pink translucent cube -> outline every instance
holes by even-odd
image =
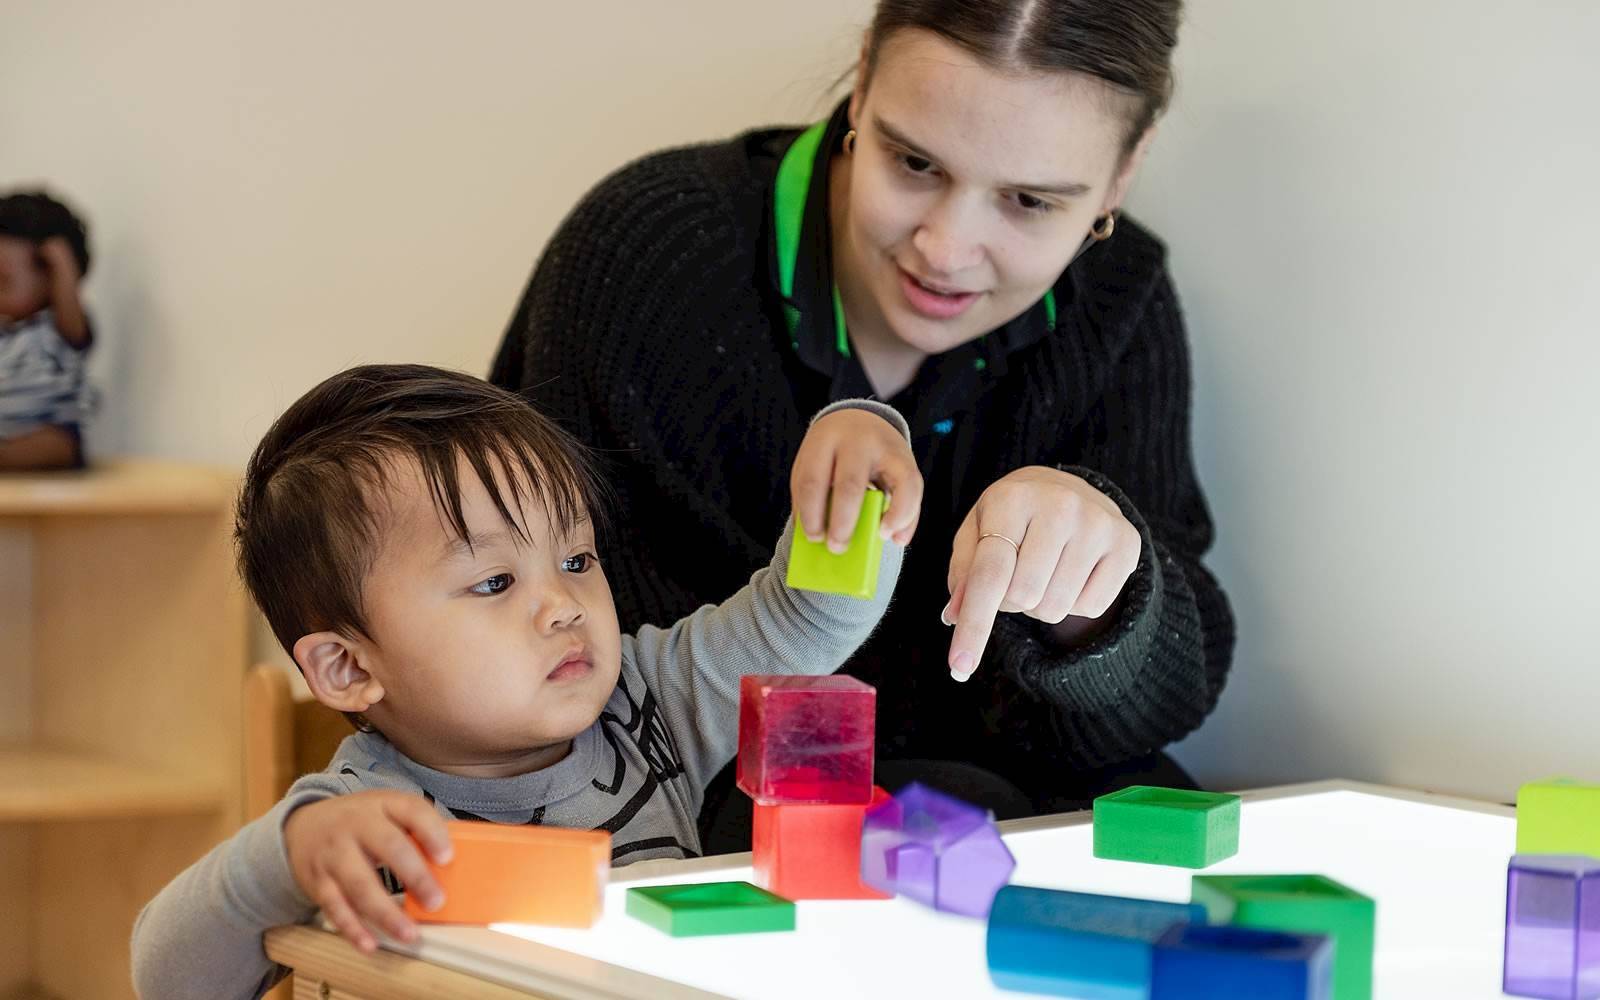
[[[876,692],[873,687],[851,677],[837,675],[817,677],[749,675],[742,678],[737,782],[742,791],[760,803],[868,803],[872,796]]]

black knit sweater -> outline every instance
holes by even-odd
[[[843,669],[879,688],[879,754],[968,760],[1004,775],[1039,800],[1079,770],[1147,755],[1195,729],[1215,705],[1229,669],[1235,630],[1226,597],[1199,561],[1214,533],[1193,467],[1190,445],[1190,366],[1182,320],[1158,240],[1124,217],[1111,239],[1085,253],[1057,280],[1055,327],[1042,328],[1038,309],[971,345],[929,359],[908,388],[890,401],[909,417],[927,489],[920,528],[907,554],[896,598],[877,633]],[[797,134],[793,129],[751,132],[730,141],[665,152],[638,161],[603,181],[571,212],[544,252],[499,350],[491,378],[524,394],[601,452],[622,501],[602,555],[623,627],[668,622],[728,596],[772,556],[770,547],[790,509],[787,477],[810,416],[833,396],[860,392],[866,384],[857,361],[826,349],[828,333],[787,330],[774,274],[772,199],[777,164]],[[1144,538],[1141,559],[1123,594],[1118,621],[1086,647],[1062,649],[1040,623],[1019,615],[1001,614],[980,670],[965,685],[952,681],[945,664],[951,632],[939,622],[954,531],[983,490],[1003,475],[1027,465],[1052,465],[1075,471],[1117,502]],[[811,226],[803,253],[815,253],[828,237]],[[797,302],[812,320],[830,312]]]

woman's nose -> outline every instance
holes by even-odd
[[[959,199],[949,198],[941,200],[923,220],[913,236],[912,245],[934,273],[925,277],[940,278],[953,276],[974,266],[981,258],[981,245],[976,224]]]

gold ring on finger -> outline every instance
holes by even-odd
[[[979,538],[979,542],[988,538],[998,538],[1010,544],[1016,552],[1017,555],[1020,559],[1020,543],[1003,534],[995,532],[982,533]]]

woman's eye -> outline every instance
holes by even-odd
[[[1054,206],[1038,197],[1026,193],[1020,192],[1015,195],[1016,204],[1026,212],[1043,214],[1053,210]]]
[[[488,596],[492,596],[502,593],[510,587],[514,579],[510,574],[497,574],[471,587],[472,593]]]
[[[594,555],[586,553],[581,553],[570,557],[563,561],[562,567],[563,571],[581,574],[588,571],[597,561]]]
[[[928,173],[934,165],[928,159],[910,154],[899,154],[898,159],[903,169],[910,173],[919,175]]]

